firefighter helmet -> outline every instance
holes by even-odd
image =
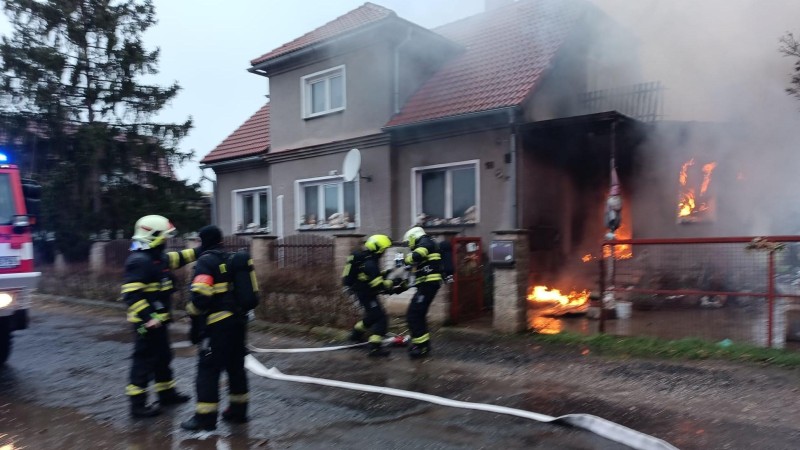
[[[373,235],[368,238],[364,246],[369,250],[375,253],[380,255],[387,249],[391,246],[392,242],[388,236],[384,235],[376,234],[378,235]]]
[[[165,243],[166,239],[173,237],[176,233],[176,229],[172,223],[165,217],[158,215],[148,215],[139,219],[136,223],[134,229],[133,239],[138,249],[147,249],[154,248]]]
[[[413,249],[416,245],[420,238],[426,234],[423,228],[416,226],[406,232],[403,239],[409,248]]]

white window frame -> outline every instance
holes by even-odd
[[[262,186],[231,190],[232,206],[232,221],[231,228],[234,233],[240,233],[247,229],[248,224],[243,223],[243,211],[240,210],[240,195],[250,193],[256,194],[264,191],[267,195],[267,225],[258,229],[259,232],[264,232],[268,233],[272,231],[272,224],[273,218],[272,209],[271,186]],[[254,206],[253,204],[254,217],[260,217],[260,206],[257,200],[258,196],[254,194]],[[236,226],[240,223],[243,225],[241,230]]]
[[[318,212],[324,212],[324,192],[322,192],[322,187],[330,184],[335,184],[339,186],[338,194],[339,212],[342,212],[344,208],[344,177],[340,176],[328,176],[295,180],[295,230],[322,230],[329,229],[333,230],[346,229],[355,229],[360,227],[360,182],[354,181],[355,193],[355,216],[353,221],[356,225],[335,228],[327,226],[326,227],[310,226],[301,223],[301,217],[304,216],[305,208],[305,201],[304,188],[309,186],[316,185],[320,189],[318,211],[317,217],[321,216]]]
[[[422,205],[422,173],[430,171],[445,170],[445,211],[448,216],[446,219],[452,219],[452,170],[472,166],[475,174],[475,224],[480,223],[480,174],[479,170],[480,166],[480,160],[476,159],[450,163],[426,166],[414,167],[411,170],[411,225],[415,225]],[[444,224],[441,226],[460,226],[465,224]]]
[[[325,115],[337,112],[346,109],[347,97],[346,84],[346,74],[345,65],[341,65],[332,68],[310,74],[302,77],[300,82],[302,103],[302,118],[306,119]],[[326,96],[325,101],[326,107],[323,111],[312,113],[312,102],[313,100],[311,87],[314,82],[323,81],[326,83]],[[342,80],[342,107],[330,108],[330,93],[329,80],[336,76],[341,76]]]

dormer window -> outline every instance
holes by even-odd
[[[340,111],[345,109],[345,66],[342,65],[337,67],[305,76],[301,78],[301,84],[303,107],[303,118],[310,118]]]

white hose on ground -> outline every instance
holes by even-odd
[[[270,349],[258,348],[248,344],[247,346],[248,350],[254,353],[302,353],[323,352],[360,347],[369,344],[367,342],[358,343],[345,345],[325,347],[303,348],[281,349]],[[382,344],[384,346],[403,345],[408,342],[408,337],[401,334],[388,333],[386,338],[383,339]],[[398,338],[403,338],[399,341],[402,343],[398,343]]]
[[[445,406],[484,411],[515,416],[534,420],[546,423],[561,422],[590,431],[607,439],[618,442],[638,450],[677,450],[677,448],[665,441],[593,415],[583,414],[571,414],[558,417],[554,417],[523,410],[489,404],[459,401],[433,395],[392,388],[311,377],[284,374],[274,367],[268,369],[252,355],[247,355],[245,362],[245,367],[256,375],[276,380],[296,382],[342,388],[366,392],[370,392],[424,401]]]

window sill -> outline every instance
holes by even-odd
[[[339,108],[331,110],[327,111],[321,112],[302,116],[304,120],[308,120],[326,116],[333,114],[344,112],[345,108]]]
[[[474,227],[478,225],[478,222],[466,222],[460,223],[450,222],[446,221],[429,221],[425,222],[420,225],[424,228],[434,228],[432,229],[441,228],[466,227]]]
[[[271,230],[265,229],[260,229],[262,230],[248,231],[236,231],[232,234],[239,236],[260,235],[267,235],[271,233]]]
[[[334,230],[332,231],[341,230],[352,230],[357,229],[357,225],[353,223],[346,225],[302,225],[297,228],[297,231],[317,231]]]

